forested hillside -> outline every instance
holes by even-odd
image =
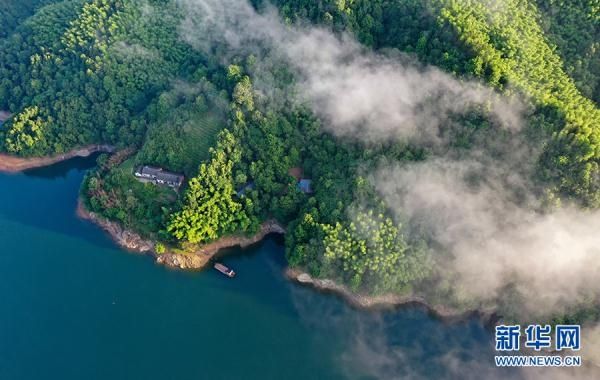
[[[336,136],[309,103],[288,95],[297,93],[298,74],[265,42],[252,51],[234,50],[216,40],[209,48],[197,48],[187,33],[191,8],[204,9],[194,2],[173,0],[65,0],[51,2],[28,2],[0,11],[7,24],[0,35],[0,109],[14,114],[0,129],[0,150],[18,156],[37,156],[60,153],[85,145],[99,143],[115,145],[121,152],[111,157],[101,156],[98,169],[88,176],[81,190],[88,208],[171,247],[187,249],[235,233],[254,234],[264,220],[275,219],[287,226],[286,248],[289,265],[307,270],[312,276],[332,278],[357,291],[370,293],[403,292],[425,287],[435,289],[441,277],[440,258],[447,253],[422,225],[412,225],[372,182],[372,175],[382,166],[426,163],[438,158],[462,159],[484,152],[490,160],[503,158],[489,147],[512,141],[486,102],[454,112],[439,137],[445,141],[442,148],[406,138],[374,142]],[[533,152],[532,169],[524,180],[536,198],[534,211],[543,213],[571,203],[590,210],[600,207],[599,8],[595,1],[505,0],[491,3],[484,0],[406,0],[302,1],[274,0],[278,20],[290,28],[314,25],[339,37],[347,34],[358,40],[367,51],[392,59],[399,56],[421,66],[436,67],[460,82],[484,84],[505,97],[522,101],[523,127],[517,137]],[[187,181],[180,191],[138,182],[132,175],[134,166],[148,164],[185,174]],[[272,12],[266,1],[252,1],[258,12]],[[312,180],[310,192],[298,185],[299,178]]]
[[[47,4],[49,4],[56,1],[48,0],[31,0],[15,1],[3,0],[0,4],[0,24],[2,27],[0,30],[0,38],[3,38],[7,36],[19,25],[39,8]]]
[[[550,41],[558,47],[558,53],[563,60],[566,71],[573,79],[583,95],[595,101],[596,105],[600,104],[600,89],[598,85],[598,78],[600,74],[600,9],[597,1],[589,0],[568,2],[548,0],[538,0],[537,2],[541,15],[539,21]]]
[[[587,95],[592,97],[600,77],[597,67],[598,21],[598,9],[591,0],[569,5],[565,3],[540,2],[548,17],[543,18],[533,2],[505,0],[493,6],[484,1],[381,1],[332,2],[323,6],[305,5],[301,2],[281,2],[283,13],[292,19],[308,16],[315,21],[333,25],[335,29],[352,31],[363,43],[379,48],[392,47],[417,54],[423,62],[431,63],[460,75],[480,77],[502,90],[518,89],[531,97],[541,109],[544,118],[555,126],[549,128],[557,135],[548,145],[546,154],[541,162],[540,176],[554,184],[558,192],[567,197],[576,196],[589,206],[596,207],[600,205],[598,166],[600,155],[600,111],[594,102],[582,95],[572,78],[565,73],[565,64],[552,41],[561,42],[563,56],[568,57],[568,69],[574,73],[577,66],[578,82]],[[540,25],[541,21],[548,25],[552,35],[547,39]],[[564,38],[571,38],[568,44]]]

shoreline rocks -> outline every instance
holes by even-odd
[[[269,220],[261,224],[260,230],[254,235],[249,237],[237,235],[223,237],[215,241],[199,247],[191,253],[182,253],[166,252],[158,255],[155,250],[156,242],[142,237],[138,234],[122,227],[119,223],[108,220],[99,215],[86,209],[84,204],[80,198],[77,204],[76,213],[80,218],[94,223],[107,232],[116,244],[130,252],[146,254],[152,256],[157,263],[171,268],[193,270],[203,269],[214,256],[222,250],[235,247],[246,248],[263,240],[269,234],[285,234],[285,228],[274,220]],[[292,268],[287,268],[285,274],[287,278],[302,285],[309,286],[321,291],[333,293],[341,297],[352,306],[363,309],[391,308],[414,305],[425,307],[429,312],[438,317],[447,320],[459,320],[478,315],[482,320],[490,322],[495,318],[494,312],[489,310],[462,311],[441,305],[430,305],[423,297],[394,295],[368,296],[355,293],[344,286],[327,279],[314,279],[308,274]],[[97,152],[114,152],[114,147],[106,145],[92,145],[58,156],[34,158],[21,158],[0,154],[0,172],[16,172],[28,169],[46,166],[76,157],[85,157]]]
[[[361,309],[374,310],[383,309],[398,308],[410,306],[417,306],[425,308],[432,315],[443,320],[456,322],[468,319],[468,318],[477,317],[485,324],[492,324],[496,322],[497,318],[494,310],[462,310],[444,305],[437,305],[429,303],[425,298],[414,295],[404,295],[388,294],[373,296],[356,293],[330,279],[322,279],[312,278],[309,274],[293,268],[287,268],[285,274],[287,278],[300,284],[305,286],[309,286],[319,291],[332,293],[339,296],[352,306]]]
[[[155,253],[155,242],[141,237],[139,234],[125,229],[117,223],[106,219],[86,209],[83,202],[79,199],[77,209],[77,214],[80,218],[93,222],[106,231],[117,244],[128,251],[150,255],[155,259],[156,263],[180,270],[200,270],[207,266],[211,258],[222,250],[235,247],[246,248],[263,240],[269,234],[285,234],[285,229],[274,220],[269,220],[263,223],[258,233],[250,237],[242,236],[226,236],[211,243],[201,246],[189,253],[181,253],[167,252],[160,254]],[[369,296],[353,292],[346,287],[328,279],[314,279],[307,273],[291,268],[287,268],[284,273],[288,279],[304,286],[310,286],[317,290],[334,294],[341,297],[353,307],[369,310],[396,308],[407,306],[417,306],[425,308],[429,313],[443,320],[456,322],[473,317],[478,317],[485,323],[494,323],[497,318],[493,310],[460,310],[447,306],[430,304],[422,297],[411,295],[397,295],[391,294],[376,296]]]
[[[236,247],[245,248],[257,243],[270,234],[281,234],[285,233],[285,229],[274,220],[270,220],[263,223],[258,233],[250,237],[242,236],[225,236],[215,241],[199,247],[192,252],[184,253],[167,252],[160,254],[156,253],[155,248],[156,242],[149,239],[145,239],[138,234],[122,227],[119,223],[108,220],[86,209],[84,203],[79,198],[76,212],[79,217],[94,223],[100,227],[111,236],[114,242],[127,251],[151,255],[157,263],[173,268],[180,269],[201,269],[205,267],[212,257],[224,249]]]
[[[86,209],[82,201],[78,199],[78,203],[76,211],[77,216],[82,219],[90,221],[97,225],[107,232],[115,242],[121,247],[131,252],[144,253],[155,255],[154,248],[155,244],[151,241],[143,238],[138,234],[125,229],[117,223],[106,219]]]
[[[205,268],[212,258],[222,250],[235,247],[246,248],[263,240],[269,234],[285,234],[285,228],[274,220],[269,220],[263,223],[258,233],[252,236],[226,236],[211,243],[201,246],[189,253],[181,253],[167,252],[160,254],[155,253],[155,246],[156,242],[143,238],[137,233],[124,229],[120,224],[106,219],[88,210],[80,199],[77,206],[77,214],[80,218],[93,222],[106,231],[119,246],[130,252],[147,254],[153,257],[156,263],[180,270],[199,270]],[[309,286],[319,291],[330,293],[340,297],[353,307],[366,310],[388,309],[415,306],[424,308],[432,315],[445,321],[458,322],[474,317],[478,318],[485,324],[494,324],[498,319],[494,310],[461,310],[443,305],[433,305],[429,303],[422,297],[411,295],[397,295],[391,294],[376,296],[372,296],[356,293],[330,279],[313,279],[309,274],[293,268],[288,267],[285,271],[285,276],[290,280],[304,286]]]
[[[263,240],[267,235],[274,234],[285,234],[285,229],[274,220],[269,220],[261,224],[260,231],[251,237],[237,235],[229,236],[225,236],[213,242],[200,246],[191,253],[182,254],[167,252],[156,256],[156,262],[171,267],[181,269],[202,269],[207,265],[211,258],[218,254],[222,250],[230,248],[239,247],[242,249],[246,248]]]

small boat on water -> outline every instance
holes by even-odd
[[[224,265],[220,263],[215,263],[214,266],[214,268],[223,274],[231,278],[233,278],[234,277],[236,273],[231,269]]]

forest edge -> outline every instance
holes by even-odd
[[[90,145],[75,149],[65,153],[50,156],[36,157],[30,157],[24,158],[0,153],[0,172],[14,173],[26,170],[48,166],[77,157],[87,157],[95,153],[103,152],[104,153],[112,153],[116,149],[111,145]]]
[[[159,254],[154,249],[156,242],[143,238],[138,234],[123,228],[119,223],[108,220],[86,209],[83,201],[79,199],[77,209],[77,214],[80,218],[94,223],[106,231],[119,246],[131,252],[147,254],[153,257],[157,263],[177,270],[201,270],[208,266],[210,259],[223,250],[229,248],[239,247],[244,249],[258,243],[269,235],[276,234],[282,235],[286,232],[284,227],[274,220],[269,220],[262,223],[259,232],[252,236],[234,235],[224,236],[210,243],[198,246],[194,251],[186,254],[170,252]],[[285,269],[285,276],[290,280],[303,286],[308,286],[325,293],[330,293],[340,297],[351,306],[359,309],[370,310],[377,310],[416,306],[424,309],[430,314],[435,317],[448,322],[459,322],[475,317],[481,320],[483,324],[493,325],[498,319],[494,309],[484,309],[462,310],[440,304],[431,304],[422,297],[415,295],[402,295],[388,294],[372,296],[354,292],[330,279],[314,279],[308,273],[289,267]]]
[[[141,253],[152,256],[156,262],[171,268],[185,270],[199,270],[205,268],[213,256],[227,248],[239,247],[243,249],[260,242],[267,236],[273,234],[285,234],[285,228],[274,220],[268,220],[262,223],[258,232],[252,236],[234,235],[224,236],[210,243],[199,246],[192,252],[184,253],[166,252],[159,254],[155,251],[156,242],[142,237],[137,233],[123,228],[119,223],[111,221],[86,209],[83,200],[78,198],[76,215],[101,227],[120,247],[130,252]],[[494,324],[498,319],[494,309],[461,310],[443,305],[431,304],[421,297],[414,295],[400,295],[388,294],[372,296],[357,293],[330,279],[315,279],[305,272],[289,267],[285,271],[285,276],[290,280],[304,286],[309,286],[319,291],[330,293],[340,297],[354,308],[373,310],[417,306],[425,309],[432,315],[445,321],[458,322],[477,316],[484,324]],[[0,172],[14,173],[30,169],[48,166],[77,157],[86,157],[94,153],[102,152],[111,153],[115,151],[115,147],[108,145],[90,145],[58,155],[41,157],[22,158],[0,153]]]

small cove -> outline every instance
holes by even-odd
[[[118,247],[95,225],[77,218],[75,212],[79,187],[86,170],[94,165],[94,158],[78,159],[18,174],[0,175],[0,191],[3,201],[0,205],[0,292],[3,301],[0,307],[0,378],[5,379],[296,379],[386,378],[413,375],[437,378],[446,373],[450,361],[471,365],[479,360],[492,364],[494,352],[492,334],[476,319],[448,325],[417,308],[370,312],[353,309],[334,295],[322,294],[288,281],[283,274],[285,261],[280,238],[269,238],[247,250],[225,256],[222,260],[239,273],[233,281],[212,270],[197,272],[176,271],[156,264],[146,256],[128,253]]]

